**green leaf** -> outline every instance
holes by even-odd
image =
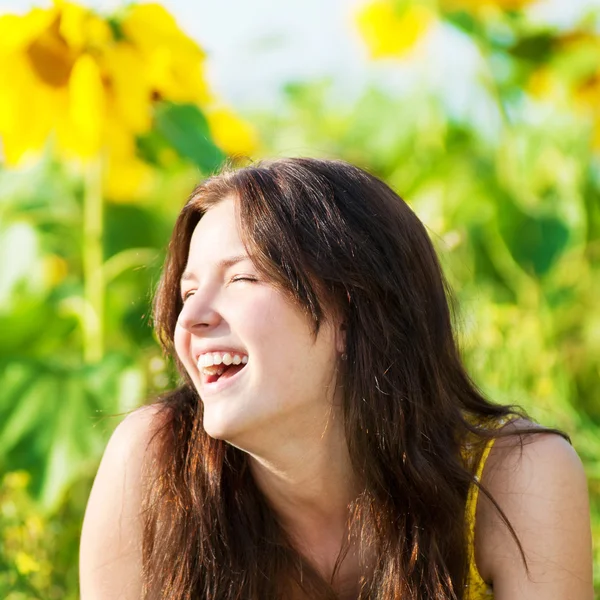
[[[513,257],[523,268],[527,272],[539,277],[545,275],[551,268],[560,256],[565,248],[569,239],[569,229],[560,219],[552,215],[530,215],[521,210],[518,206],[509,199],[505,199],[499,208],[499,223],[500,231]]]
[[[140,404],[145,388],[145,380],[139,368],[131,364],[130,358],[113,353],[96,365],[71,364],[55,361],[53,365],[32,361],[11,364],[0,376],[0,389],[5,381],[7,393],[0,396],[0,456],[2,460],[1,470],[27,470],[32,476],[31,492],[46,511],[53,511],[58,505],[65,491],[85,471],[85,466],[98,461],[113,428],[119,420],[124,407],[128,409]]]
[[[556,41],[554,35],[548,31],[520,38],[515,44],[508,48],[508,52],[515,58],[536,63],[546,62],[550,57],[555,47]]]
[[[225,159],[225,154],[217,147],[212,139],[206,117],[196,105],[190,104],[176,104],[163,102],[155,109],[155,128],[170,144],[175,151],[182,157],[190,160],[205,173],[213,172],[221,166]]]
[[[161,248],[165,243],[168,233],[164,224],[153,211],[139,205],[110,203],[105,206],[104,254],[105,259],[132,248]]]
[[[479,31],[479,26],[476,20],[472,15],[465,11],[454,11],[456,12],[451,12],[445,15],[445,18],[458,29],[469,35],[474,35]]]
[[[40,418],[43,413],[45,401],[48,395],[48,380],[40,376],[36,369],[31,368],[20,385],[14,387],[10,393],[2,396],[2,412],[4,416],[0,429],[0,455],[5,456],[18,444],[23,437],[36,430],[40,423]]]

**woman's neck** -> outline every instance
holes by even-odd
[[[287,523],[300,521],[329,522],[336,515],[346,521],[348,504],[356,497],[357,491],[349,455],[344,439],[331,439],[339,437],[329,429],[320,439],[305,443],[289,441],[284,447],[280,447],[264,456],[252,455],[250,462],[253,475],[259,487],[281,519]]]
[[[348,538],[349,505],[359,494],[342,428],[330,422],[324,431],[307,439],[297,440],[289,439],[283,444],[277,446],[265,456],[251,455],[250,465],[257,484],[277,515],[281,524],[298,550],[314,563],[324,576],[330,576],[343,544]]]

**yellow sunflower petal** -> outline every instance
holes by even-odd
[[[60,12],[60,21],[59,30],[60,34],[69,46],[79,51],[85,46],[86,38],[85,23],[88,11],[83,7],[75,4],[64,2],[59,2]]]
[[[102,144],[102,138],[105,115],[105,102],[104,91],[98,65],[91,56],[84,54],[76,62],[69,82],[70,104],[69,108],[70,118],[76,134],[77,146],[69,149],[75,151],[78,156],[91,157],[99,152]]]
[[[151,110],[152,90],[148,81],[147,68],[142,54],[133,46],[129,44],[118,44],[107,49],[102,59],[104,72],[109,83],[108,96],[111,110],[107,116],[112,120],[118,119],[129,131],[139,133],[147,131],[151,126],[152,114]]]
[[[109,25],[102,19],[85,7],[69,2],[58,2],[57,5],[60,11],[60,22],[59,31],[62,38],[66,41],[69,46],[77,51],[81,51],[85,48],[106,46],[112,37],[112,35]]]
[[[391,0],[375,0],[362,8],[357,16],[357,22],[358,28],[367,45],[371,58],[400,57],[409,52],[429,28],[434,20],[434,13],[425,6],[418,4],[409,4],[401,11],[397,11]]]
[[[104,188],[105,196],[113,202],[126,203],[135,201],[141,198],[151,190],[153,182],[154,171],[151,167],[139,159],[132,156],[127,160],[119,160],[109,159],[108,167],[105,171]]]
[[[174,17],[162,6],[156,3],[149,3],[145,4],[135,4],[130,7],[121,22],[121,26],[127,39],[132,41],[150,54],[157,45],[170,45],[179,52],[189,53],[202,58],[204,54],[198,45],[180,29]]]
[[[116,119],[108,118],[105,125],[105,138],[106,146],[112,160],[116,162],[124,161],[128,161],[131,157],[135,156],[136,150],[136,138],[127,128],[123,126],[123,123]]]
[[[0,54],[7,54],[22,49],[44,31],[50,27],[55,20],[57,16],[56,12],[52,9],[48,10],[36,8],[24,15],[20,15],[8,14],[0,16]]]
[[[120,23],[125,36],[142,54],[149,83],[158,95],[176,102],[197,102],[204,103],[208,101],[207,87],[202,69],[204,54],[200,47],[179,28],[174,18],[159,4],[139,4],[130,7]]]
[[[255,129],[247,122],[243,120],[231,111],[225,108],[219,108],[207,112],[207,118],[213,138],[218,146],[227,154],[232,156],[234,155],[249,156],[253,154],[258,145],[258,138]]]
[[[176,102],[193,102],[205,105],[211,100],[202,68],[202,63],[193,56],[175,53],[172,49],[164,47],[156,52],[151,63],[152,67],[150,74],[155,88],[161,96]]]
[[[64,90],[57,89],[40,82],[32,71],[26,58],[21,54],[15,54],[9,62],[2,64],[1,75],[8,85],[0,86],[0,135],[2,139],[4,157],[8,165],[16,165],[29,154],[37,154],[44,146],[56,123],[56,115],[66,107]]]

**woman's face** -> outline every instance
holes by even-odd
[[[345,344],[340,330],[327,321],[323,323],[315,340],[308,317],[281,292],[261,277],[246,252],[238,231],[234,199],[226,198],[208,210],[196,227],[191,240],[187,264],[181,283],[181,293],[184,301],[175,332],[176,351],[198,391],[204,405],[204,427],[208,434],[243,447],[251,447],[262,441],[282,441],[324,425],[334,400],[336,364]]]

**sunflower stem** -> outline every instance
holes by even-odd
[[[87,364],[98,362],[102,358],[104,350],[104,293],[103,266],[103,224],[102,171],[100,159],[90,161],[84,165],[83,231],[83,260],[85,308],[83,322],[83,350],[84,360]]]

